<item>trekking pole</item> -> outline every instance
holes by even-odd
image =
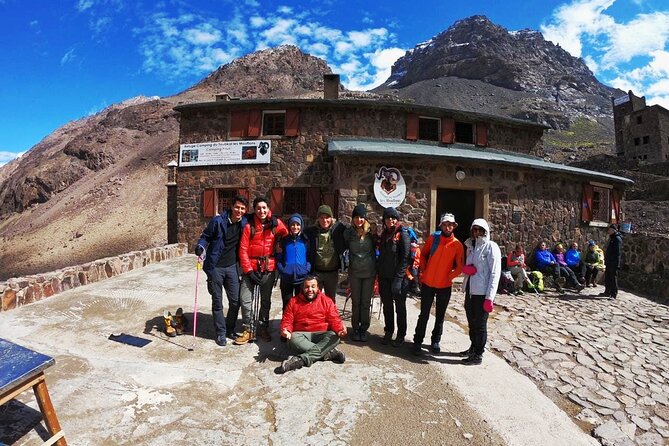
[[[259,322],[260,304],[260,286],[255,284],[253,292],[252,310],[251,319],[251,339],[255,341],[258,326]]]
[[[196,343],[197,316],[197,308],[198,292],[199,272],[202,267],[202,259],[198,256],[196,267],[196,273],[195,294],[194,299],[193,322],[193,341],[192,346],[188,351],[193,351],[195,347]]]

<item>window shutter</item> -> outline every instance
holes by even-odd
[[[286,112],[285,136],[297,136],[299,132],[299,125],[300,109],[287,109]]]
[[[231,113],[230,126],[230,137],[245,137],[249,121],[249,111],[234,111]]]
[[[216,189],[205,189],[203,195],[203,217],[213,217],[216,213]]]
[[[454,143],[455,137],[455,120],[451,118],[442,118],[442,122],[441,125],[442,129],[441,140],[442,143],[450,144]]]
[[[339,217],[339,212],[338,208],[339,196],[338,191],[333,192],[326,192],[322,194],[322,200],[324,204],[328,205],[332,209],[334,217],[338,219]]]
[[[476,123],[476,145],[484,147],[488,145],[488,125],[485,123]]]
[[[273,215],[278,216],[276,217],[283,215],[284,209],[284,189],[279,187],[277,188],[271,188],[271,200],[270,207]]]
[[[320,188],[316,187],[310,187],[307,191],[306,211],[308,218],[317,218],[316,214],[321,203],[321,193]]]
[[[582,204],[581,209],[581,220],[584,222],[591,222],[593,217],[592,212],[593,186],[589,184],[583,184]]]
[[[412,114],[407,114],[407,118],[406,139],[414,141],[418,139],[419,121],[418,115]]]
[[[614,188],[611,192],[611,201],[610,199],[611,205],[612,223],[621,224],[620,217],[620,197],[618,191]]]
[[[256,137],[260,136],[261,132],[262,118],[262,110],[249,110],[248,133],[248,137]]]
[[[248,188],[241,188],[237,190],[238,195],[239,195],[247,199],[247,202],[250,198],[250,196]],[[250,207],[250,204],[249,205]]]

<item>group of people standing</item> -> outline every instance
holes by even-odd
[[[423,344],[432,305],[436,301],[436,314],[429,347],[433,353],[439,353],[445,313],[450,300],[453,280],[464,272],[465,308],[469,325],[470,347],[459,353],[467,365],[481,364],[486,341],[488,313],[492,311],[501,272],[501,254],[498,245],[491,240],[489,224],[482,218],[473,221],[469,238],[463,244],[452,233],[458,225],[454,215],[447,213],[441,216],[438,230],[428,237],[418,259],[412,259],[413,248],[409,229],[402,226],[398,211],[390,206],[383,211],[381,234],[377,234],[367,220],[366,204],[355,205],[350,226],[335,221],[331,208],[325,204],[319,207],[315,225],[305,229],[303,217],[298,214],[291,215],[285,223],[271,214],[266,197],[256,197],[251,214],[247,212],[248,200],[237,195],[229,209],[211,219],[197,243],[195,251],[200,260],[203,256],[208,289],[212,299],[212,309],[217,345],[226,346],[228,337],[238,346],[255,340],[251,321],[253,296],[259,296],[257,337],[270,342],[269,319],[272,290],[279,274],[283,308],[280,336],[297,354],[282,363],[279,373],[309,365],[320,359],[344,362],[346,356],[336,348],[340,338],[350,335],[336,310],[335,299],[342,254],[348,250],[348,269],[352,306],[350,341],[367,343],[369,335],[371,301],[377,280],[383,308],[385,325],[382,343],[400,347],[407,337],[407,271],[419,264],[421,309],[413,338],[413,353],[419,355],[423,353]],[[223,316],[222,290],[228,298],[228,316]],[[242,334],[235,331],[240,307],[242,315]]]

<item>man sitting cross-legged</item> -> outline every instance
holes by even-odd
[[[347,333],[334,302],[320,290],[317,278],[313,276],[308,276],[303,283],[302,290],[290,299],[284,311],[280,329],[281,336],[287,339],[289,348],[297,354],[284,361],[276,371],[282,373],[305,366],[309,367],[317,360],[328,360],[338,363],[342,363],[346,360],[343,352],[335,348]]]

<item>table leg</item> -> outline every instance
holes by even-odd
[[[48,431],[52,437],[61,431],[61,428],[51,401],[46,384],[43,373],[40,373],[39,378],[41,378],[33,387],[34,392]],[[59,446],[67,446],[66,438],[61,438],[55,443]]]

